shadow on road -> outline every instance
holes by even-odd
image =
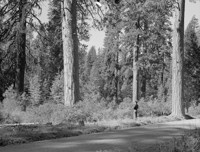
[[[94,152],[98,150],[111,149],[123,149],[123,152],[127,150],[131,147],[147,147],[157,143],[165,142],[172,138],[177,137],[184,134],[184,131],[191,129],[196,129],[194,128],[200,127],[200,120],[186,120],[188,121],[172,122],[154,125],[150,125],[141,127],[137,127],[129,129],[119,130],[117,131],[100,133],[88,135],[83,135],[75,137],[66,138],[44,141],[31,143],[27,144],[19,145],[14,145],[0,148],[0,152],[14,152],[12,151],[19,152],[65,152],[63,151],[72,152]]]

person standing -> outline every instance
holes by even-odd
[[[138,116],[138,107],[139,109],[138,101],[136,101],[136,103],[134,107],[134,119],[136,120]]]

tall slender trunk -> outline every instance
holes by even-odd
[[[16,36],[16,40],[17,48],[16,46],[17,56],[16,74],[15,81],[15,88],[18,93],[23,93],[24,89],[24,77],[25,73],[26,57],[26,7],[27,0],[20,0],[19,9],[19,18],[18,31]]]
[[[67,106],[71,106],[77,102],[78,102],[79,98],[79,72],[78,53],[78,46],[77,27],[77,0],[65,0],[61,3],[62,13],[62,37],[63,43],[64,73],[64,104]]]
[[[138,34],[136,42],[136,46],[133,51],[133,85],[132,83],[133,87],[133,99],[132,97],[133,103],[136,103],[139,99],[139,69],[138,65],[139,51],[139,36]]]
[[[183,68],[184,60],[183,62],[184,52],[184,22],[185,4],[185,0],[178,0],[178,6],[175,10],[175,20],[173,36],[173,43],[172,62],[172,115],[175,116],[181,117],[185,115],[184,107],[184,103],[183,84]]]

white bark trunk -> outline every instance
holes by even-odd
[[[133,87],[132,85],[133,89],[133,96],[132,101],[133,99],[133,104],[137,103],[135,102],[139,100],[139,68],[137,64],[138,63],[139,47],[139,35],[137,36],[136,45],[138,45],[134,48],[133,53],[133,85],[132,83]]]

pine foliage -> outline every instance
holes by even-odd
[[[41,98],[41,94],[42,96],[41,91],[41,81],[39,76],[38,75],[34,75],[34,76],[30,78],[29,83],[29,88],[30,98],[32,106],[38,106],[42,103]]]
[[[199,68],[200,66],[200,60],[199,62],[200,56],[200,46],[199,48],[197,33],[199,29],[199,25],[198,21],[194,16],[188,25],[188,26],[185,32],[185,75],[184,73],[185,79],[185,85],[186,87],[185,92],[185,96],[186,102],[193,101],[191,100],[196,100],[199,98],[200,82],[200,76],[199,78],[200,72]]]
[[[61,73],[57,74],[52,84],[51,89],[51,96],[53,100],[53,102],[59,104],[63,104],[64,102],[64,87],[63,80],[64,82],[64,77],[63,70]]]

